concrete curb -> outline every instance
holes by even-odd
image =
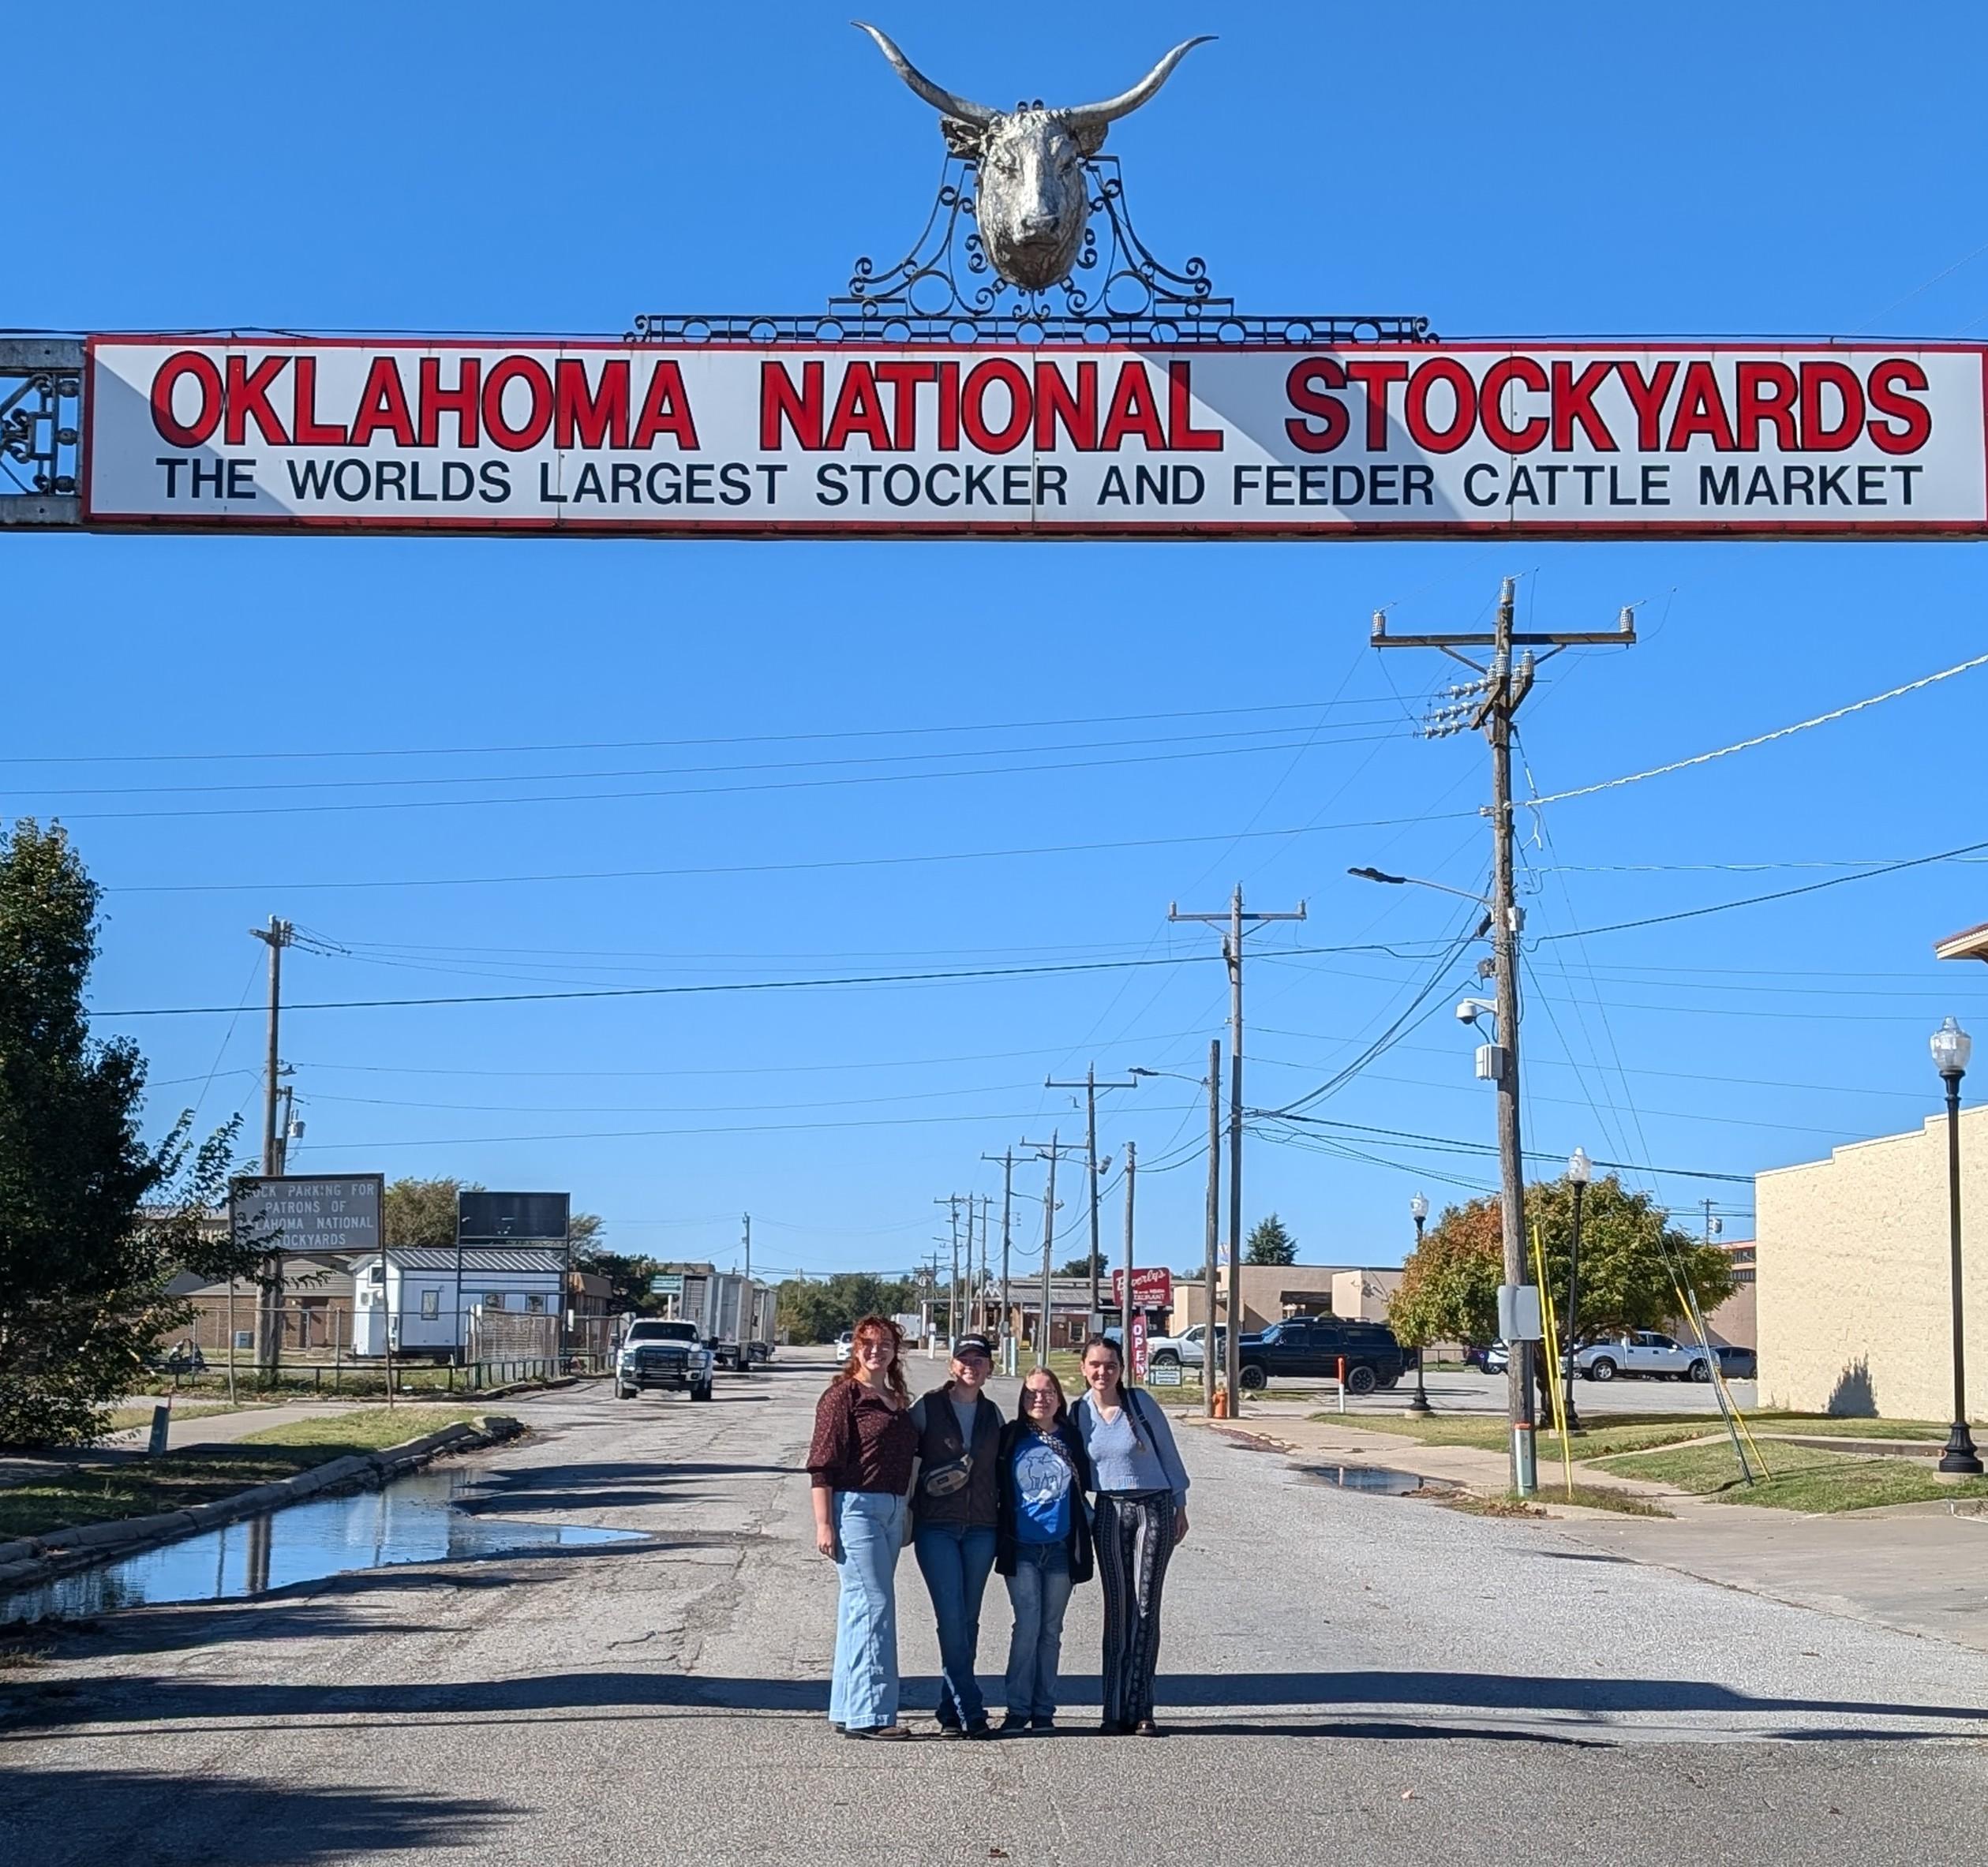
[[[86,1525],[54,1528],[36,1536],[0,1544],[0,1590],[18,1588],[228,1523],[280,1509],[320,1494],[362,1487],[378,1488],[447,1453],[505,1442],[522,1433],[522,1423],[509,1416],[492,1415],[454,1425],[379,1451],[345,1455],[272,1483],[178,1510]]]

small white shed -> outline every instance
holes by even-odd
[[[386,1319],[391,1313],[393,1348],[396,1354],[451,1356],[463,1352],[477,1316],[559,1317],[564,1280],[566,1253],[558,1247],[474,1245],[462,1248],[391,1247],[354,1259],[353,1346],[356,1356],[384,1356]]]

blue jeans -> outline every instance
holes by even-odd
[[[841,1584],[829,1713],[833,1723],[859,1729],[893,1725],[897,1718],[900,1692],[893,1581],[907,1502],[903,1497],[883,1493],[836,1491],[831,1510],[841,1548],[837,1561]]]
[[[939,1723],[972,1727],[987,1723],[986,1707],[975,1675],[980,1606],[997,1550],[995,1528],[950,1523],[919,1525],[915,1534],[915,1555],[931,1598],[936,1617],[943,1677],[936,1713]]]
[[[1053,1720],[1057,1711],[1056,1694],[1063,1620],[1073,1587],[1066,1543],[1022,1543],[1017,1545],[1015,1573],[1006,1578],[1014,1620],[1005,1678],[1005,1701],[1009,1716]]]

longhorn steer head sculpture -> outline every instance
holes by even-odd
[[[951,151],[978,163],[975,215],[985,253],[1001,279],[1028,290],[1041,290],[1067,276],[1079,255],[1089,211],[1089,184],[1084,165],[1102,148],[1110,124],[1148,102],[1189,51],[1214,36],[1192,38],[1170,51],[1136,86],[1109,100],[1070,108],[1048,110],[1038,101],[1004,113],[948,92],[920,73],[882,31],[863,22],[855,23],[870,36],[909,88],[942,114],[942,128]]]

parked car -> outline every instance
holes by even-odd
[[[1721,1343],[1715,1348],[1722,1375],[1728,1379],[1754,1379],[1757,1378],[1757,1352],[1754,1349]]]
[[[1204,1360],[1207,1330],[1206,1323],[1196,1323],[1177,1337],[1155,1337],[1148,1344],[1149,1366],[1200,1368]],[[1227,1331],[1226,1326],[1216,1326],[1216,1356],[1219,1364],[1225,1353]]]
[[[854,1353],[854,1333],[852,1330],[844,1330],[836,1339],[833,1350],[838,1357],[846,1360]]]
[[[1464,1359],[1466,1366],[1493,1375],[1505,1372],[1508,1360],[1507,1346],[1501,1340],[1486,1344],[1466,1344]]]
[[[1652,1330],[1627,1331],[1584,1345],[1574,1356],[1574,1369],[1585,1379],[1604,1383],[1619,1377],[1709,1381],[1709,1366],[1704,1351],[1697,1346],[1681,1345],[1671,1337]]]
[[[652,1389],[687,1393],[694,1401],[709,1401],[713,1398],[713,1356],[709,1339],[702,1336],[695,1322],[672,1319],[642,1319],[631,1323],[616,1356],[614,1375],[616,1397],[627,1400]]]
[[[1325,1317],[1287,1318],[1260,1333],[1241,1336],[1238,1345],[1239,1381],[1244,1390],[1261,1389],[1271,1378],[1332,1379],[1339,1375],[1342,1364],[1347,1392],[1358,1396],[1397,1385],[1405,1371],[1415,1365],[1414,1351],[1404,1349],[1386,1325]]]

